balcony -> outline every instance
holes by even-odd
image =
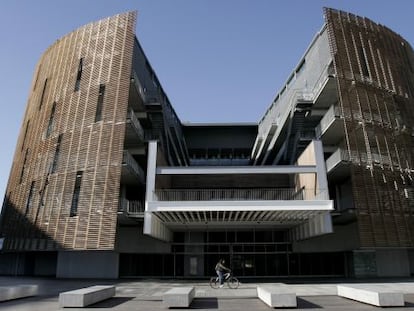
[[[334,145],[338,143],[342,138],[344,134],[344,122],[341,116],[339,108],[335,105],[332,105],[325,114],[316,128],[316,136],[322,140],[324,144],[330,145]]]
[[[136,73],[134,72],[133,71],[130,81],[131,82],[129,96],[129,106],[133,108],[134,110],[139,111],[145,111],[145,91],[140,82]]]
[[[338,148],[326,161],[326,169],[328,174],[328,178],[330,181],[339,180],[346,178],[350,173],[349,169],[350,157],[348,151],[340,148]]]
[[[118,214],[118,223],[121,225],[135,225],[139,222],[142,222],[144,217],[144,206],[143,202],[139,201],[132,201],[122,197],[119,199]]]
[[[235,189],[156,189],[154,198],[159,201],[211,201],[209,200],[218,201],[249,201],[260,200],[264,201],[271,200],[279,201],[288,200],[311,200],[316,198],[315,190],[302,188],[298,190],[293,188],[282,188],[278,189],[272,188],[263,188],[239,189],[233,188]]]
[[[314,85],[313,92],[315,94],[314,103],[314,107],[318,109],[326,109],[331,106],[335,104],[338,100],[337,84],[335,76],[335,71],[332,64],[330,64],[322,72],[316,84]]]
[[[144,222],[144,233],[161,240],[171,241],[173,231],[190,229],[203,230],[233,228],[279,227],[290,230],[293,238],[298,240],[332,232],[330,212],[333,208],[333,203],[329,198],[327,187],[325,168],[319,167],[323,160],[322,142],[312,142],[305,155],[301,156],[296,165],[264,166],[256,166],[168,167],[156,165],[157,142],[151,141],[148,148],[148,169],[146,187],[146,206]],[[316,161],[313,156],[321,160]]]
[[[190,159],[190,165],[193,166],[245,166],[250,164],[250,158],[243,158],[245,159],[239,158],[230,158],[232,159],[226,158],[217,158],[215,159]]]
[[[335,169],[338,165],[344,162],[348,162],[349,160],[349,152],[343,149],[339,148],[326,160],[326,168],[328,173]]]
[[[149,210],[170,228],[193,227],[247,226],[268,225],[296,226],[307,222],[311,219],[320,215],[332,209],[332,202],[326,199],[329,191],[324,190],[284,188],[278,189],[271,188],[229,189],[188,189],[158,189],[154,191],[153,200],[149,202]]]
[[[126,129],[125,140],[125,144],[130,145],[138,145],[143,143],[144,141],[144,131],[140,123],[133,110],[131,109],[128,114],[126,121]]]
[[[122,183],[127,184],[135,184],[139,183],[144,184],[145,182],[145,174],[141,167],[140,166],[135,160],[131,154],[127,151],[125,149],[123,153],[122,168],[122,172],[121,177]]]
[[[144,206],[143,202],[139,201],[132,201],[128,200],[125,198],[120,198],[118,212],[119,215],[124,215],[128,217],[135,217],[142,218],[144,215]]]

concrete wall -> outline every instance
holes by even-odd
[[[307,93],[313,93],[317,91],[320,86],[321,78],[332,59],[330,54],[328,38],[326,29],[323,29],[315,38],[309,47],[299,65],[292,74],[293,78],[288,80],[286,84],[282,88],[277,97],[268,109],[259,124],[258,133],[263,139],[274,122],[278,124],[277,135],[283,126],[289,119],[291,109],[296,102],[292,99],[295,95],[297,91]]]
[[[56,276],[58,278],[104,278],[109,279],[118,278],[119,262],[119,254],[111,251],[63,251],[58,253],[57,271]]]
[[[36,276],[56,276],[57,260],[57,256],[56,252],[40,252],[35,255],[34,269],[33,274]]]
[[[408,251],[404,249],[393,249],[395,250],[390,249],[390,250],[376,250],[377,272],[377,277],[405,277],[410,276],[410,263],[409,258]]]
[[[13,253],[6,253],[4,254],[0,254],[0,275],[24,275],[24,256],[23,254]]]
[[[23,252],[21,253],[8,253],[0,255],[0,275],[18,275],[41,276],[56,276],[56,252]]]
[[[170,244],[143,234],[143,229],[140,225],[136,227],[118,227],[117,232],[116,251],[120,253],[170,253],[171,249]]]
[[[409,250],[408,253],[410,264],[410,275],[413,276],[414,276],[414,250]]]
[[[292,245],[294,252],[329,252],[346,251],[355,249],[359,247],[358,230],[356,223],[351,223],[353,224],[338,226],[334,226],[334,233],[324,235],[317,237],[295,242]]]

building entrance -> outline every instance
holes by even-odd
[[[345,253],[296,253],[292,251],[292,244],[287,239],[287,232],[271,230],[267,231],[250,230],[248,231],[175,232],[170,254],[120,254],[120,277],[155,277],[178,278],[204,278],[215,274],[214,267],[219,259],[225,259],[228,267],[232,269],[235,275],[241,277],[285,277],[308,276],[345,276]]]

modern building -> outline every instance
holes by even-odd
[[[107,278],[130,277],[202,277],[212,275],[215,262],[220,258],[226,258],[236,275],[243,277],[288,277],[321,276],[364,277],[411,276],[414,272],[414,54],[409,43],[393,31],[366,18],[327,8],[325,12],[325,22],[259,122],[248,124],[185,124],[180,121],[135,36],[136,12],[129,12],[88,24],[59,39],[45,51],[37,65],[19,137],[2,210],[0,269],[1,274]]]

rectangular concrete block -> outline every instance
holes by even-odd
[[[344,297],[350,299],[369,304],[382,307],[399,306],[404,306],[404,297],[403,293],[399,292],[390,292],[383,290],[380,286],[370,285],[338,285],[337,290],[338,296]]]
[[[0,287],[0,301],[4,301],[21,298],[25,297],[36,296],[38,293],[38,285],[16,285],[18,286],[14,286]]]
[[[271,307],[278,308],[293,308],[297,307],[296,293],[289,289],[281,287],[271,286],[257,286],[257,292],[258,298]]]
[[[89,287],[65,292],[59,294],[59,303],[60,307],[84,307],[95,303],[101,301],[105,300],[114,296],[115,294],[115,286],[109,285],[97,285]]]
[[[176,287],[178,288],[173,288],[164,293],[163,298],[163,304],[170,308],[173,307],[189,307],[195,295],[195,288],[193,287]]]

